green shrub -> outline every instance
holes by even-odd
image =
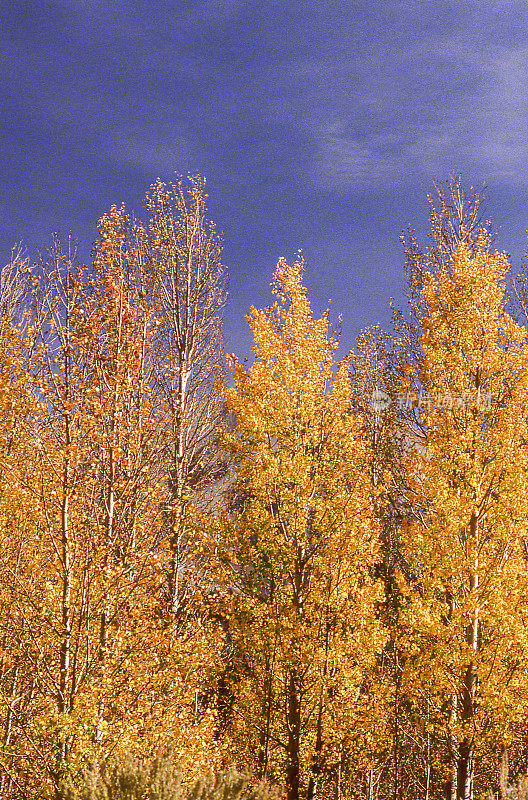
[[[246,773],[240,773],[233,770],[226,773],[215,775],[211,772],[199,779],[191,786],[186,795],[185,800],[279,800],[280,794],[277,789],[264,782],[260,782],[252,788],[250,775]]]
[[[500,800],[528,800],[528,777],[525,776],[518,779],[517,784],[509,784],[509,774],[508,755],[506,750],[504,750],[501,759],[499,770],[499,796]]]
[[[128,756],[122,764],[109,767],[105,764],[95,765],[85,771],[80,786],[75,786],[71,778],[63,788],[62,793],[63,800],[280,800],[280,793],[277,788],[263,782],[252,785],[251,775],[233,770],[215,775],[212,771],[199,778],[189,787],[182,786],[178,769],[174,766],[169,758],[158,758],[149,763]]]
[[[135,759],[128,755],[122,764],[109,767],[105,764],[100,765],[96,764],[84,772],[83,780],[79,787],[75,787],[71,779],[63,789],[63,800],[184,800],[185,794],[182,789],[179,773],[168,758],[156,759],[149,763]]]

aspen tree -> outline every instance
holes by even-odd
[[[0,592],[0,798],[34,791],[37,785],[31,765],[35,755],[32,733],[34,713],[31,702],[35,687],[34,652],[31,641],[36,613],[35,594],[25,595],[28,579],[34,571],[35,533],[39,523],[38,490],[38,475],[35,469],[32,432],[35,408],[31,395],[31,385],[26,367],[28,354],[31,350],[31,335],[28,331],[24,302],[28,283],[31,279],[28,261],[21,249],[16,248],[11,261],[0,273],[0,559],[1,563]]]
[[[413,575],[404,617],[408,630],[405,676],[407,689],[418,694],[427,690],[435,734],[443,738],[451,762],[450,797],[467,800],[474,796],[479,763],[495,740],[506,744],[525,697],[524,684],[528,653],[524,619],[528,597],[528,573],[523,541],[526,534],[526,431],[528,384],[526,332],[505,311],[505,280],[510,268],[505,254],[490,252],[491,237],[486,227],[469,233],[461,224],[456,242],[437,240],[436,259],[424,257],[415,287],[419,355],[403,364],[407,378],[401,389],[418,389],[414,411],[418,433],[414,446],[409,448],[407,467],[414,513],[408,517],[402,536],[408,573]]]
[[[213,714],[204,712],[198,702],[209,672],[215,670],[215,645],[202,626],[189,624],[168,637],[163,598],[167,564],[172,557],[171,540],[167,538],[164,512],[167,500],[166,409],[154,399],[157,383],[159,349],[156,340],[164,320],[155,296],[147,232],[120,209],[114,208],[102,220],[94,254],[95,273],[88,289],[86,330],[90,332],[91,395],[87,410],[93,438],[92,449],[97,466],[93,478],[91,514],[99,529],[104,559],[105,600],[101,608],[99,658],[105,681],[99,696],[99,738],[103,749],[128,750],[142,756],[154,754],[158,748],[175,750],[184,774],[207,762],[214,765]]]
[[[190,601],[198,586],[198,560],[189,539],[193,530],[187,518],[190,505],[197,504],[203,509],[216,503],[218,482],[226,475],[227,465],[217,441],[217,428],[223,422],[224,406],[216,384],[224,376],[222,326],[222,315],[227,300],[225,268],[222,263],[223,239],[208,218],[204,180],[195,175],[186,186],[181,179],[174,185],[155,183],[147,194],[146,203],[149,212],[148,253],[149,276],[160,322],[155,339],[155,358],[153,384],[162,417],[165,421],[166,447],[162,457],[167,467],[169,483],[167,510],[171,558],[168,568],[168,613],[172,624],[177,625],[190,608]]]
[[[363,434],[370,445],[368,464],[372,483],[378,490],[375,496],[375,512],[379,521],[382,552],[376,571],[383,583],[386,598],[380,606],[380,613],[390,634],[370,685],[372,701],[371,719],[377,718],[375,741],[367,758],[367,766],[356,773],[356,781],[366,781],[368,797],[373,797],[377,791],[381,791],[387,775],[394,797],[400,796],[400,788],[404,783],[408,792],[412,790],[417,763],[414,743],[419,738],[401,691],[402,656],[397,635],[401,597],[398,589],[397,572],[401,565],[399,535],[402,519],[408,511],[408,486],[405,470],[405,427],[398,410],[397,396],[398,384],[397,363],[391,336],[377,326],[364,331],[356,338],[356,351],[351,362],[351,379],[354,407],[363,418]],[[406,736],[404,732],[411,729],[411,736]]]
[[[235,388],[224,391],[228,408],[236,417],[237,427],[227,444],[235,459],[241,488],[248,493],[244,510],[223,517],[217,530],[216,550],[233,585],[231,600],[226,601],[235,668],[233,734],[248,757],[254,751],[261,776],[285,777],[289,799],[314,798],[329,781],[338,786],[343,750],[352,749],[363,708],[369,703],[361,691],[365,677],[384,641],[384,633],[374,611],[381,592],[369,572],[380,556],[379,531],[373,513],[371,483],[365,467],[365,444],[361,437],[361,421],[352,414],[348,359],[343,360],[334,373],[333,355],[338,342],[329,335],[327,315],[314,320],[302,281],[303,263],[300,258],[291,266],[280,260],[274,278],[275,305],[260,312],[253,308],[247,318],[253,334],[255,361],[250,370],[233,360]]]
[[[171,195],[157,186],[149,230],[115,206],[101,219],[91,266],[76,265],[73,252],[56,241],[48,259],[42,260],[28,293],[22,298],[26,263],[16,263],[0,277],[0,453],[3,479],[0,501],[0,544],[6,579],[2,585],[0,631],[5,649],[0,671],[4,749],[0,763],[0,790],[20,798],[37,786],[43,795],[58,793],[64,776],[77,771],[97,753],[116,757],[128,750],[141,758],[172,748],[185,776],[219,763],[223,752],[213,737],[216,716],[203,699],[215,680],[220,639],[207,621],[199,593],[197,554],[186,551],[192,528],[191,502],[206,507],[226,469],[224,456],[215,454],[216,425],[224,406],[213,386],[220,370],[220,316],[225,298],[220,239],[206,220],[203,191],[197,178],[189,194]],[[13,399],[24,390],[23,413]],[[166,614],[167,593],[177,614]],[[166,636],[175,616],[174,636]],[[175,452],[179,471],[175,481]]]

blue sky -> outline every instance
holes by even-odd
[[[202,173],[207,179],[210,215],[225,235],[225,262],[229,269],[231,302],[226,323],[229,351],[246,356],[251,342],[243,317],[251,304],[261,307],[270,303],[269,283],[279,256],[292,260],[299,247],[305,252],[307,284],[314,309],[320,313],[332,297],[332,317],[342,314],[342,347],[350,347],[360,328],[389,321],[389,297],[403,297],[403,252],[398,238],[409,223],[426,231],[428,191],[457,170],[467,185],[486,187],[489,214],[501,230],[498,246],[510,252],[516,269],[528,239],[528,2],[389,2],[315,3],[224,0],[109,3],[98,0],[4,3],[0,36],[1,135],[4,182],[0,206],[1,259],[6,262],[13,244],[21,240],[32,252],[45,246],[52,232],[74,233],[88,254],[98,218],[115,202],[141,214],[142,197],[157,177],[170,181],[174,173]]]

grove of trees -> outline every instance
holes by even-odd
[[[405,239],[408,306],[394,309],[392,332],[373,327],[361,333],[352,352],[336,364],[338,341],[327,314],[315,319],[303,281],[304,260],[279,261],[273,279],[273,304],[246,315],[254,340],[252,365],[224,354],[222,320],[227,298],[222,237],[208,217],[204,180],[197,177],[168,186],[158,181],[146,195],[146,223],[113,206],[100,221],[89,264],[78,263],[72,243],[56,240],[35,264],[18,248],[0,278],[0,799],[69,798],[95,763],[106,771],[131,760],[172,759],[183,780],[235,768],[268,785],[289,800],[467,800],[528,797],[528,272],[512,278],[507,254],[496,252],[490,224],[483,221],[479,197],[454,177],[431,203],[429,243],[422,247],[411,229]]]

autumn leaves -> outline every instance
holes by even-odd
[[[359,720],[356,711],[364,677],[387,637],[375,612],[375,603],[381,601],[381,587],[371,580],[370,572],[380,559],[379,537],[367,478],[367,450],[361,435],[361,422],[350,413],[351,395],[348,360],[334,374],[333,355],[336,343],[328,334],[328,318],[313,319],[302,280],[302,260],[290,266],[281,261],[275,274],[274,292],[279,302],[264,311],[253,310],[247,318],[255,338],[255,362],[249,371],[236,361],[233,366],[236,388],[225,392],[227,405],[237,418],[237,430],[225,442],[234,457],[240,482],[249,488],[249,496],[241,513],[223,516],[219,523],[219,550],[224,552],[224,583],[236,583],[238,590],[228,605],[229,631],[242,670],[243,688],[238,689],[232,731],[257,756],[260,774],[280,781],[285,774],[290,798],[298,797],[300,791],[314,797],[322,775],[337,770]]]
[[[286,781],[288,797],[370,796],[471,798],[494,786],[501,752],[512,747],[520,766],[527,755],[518,746],[526,731],[527,617],[528,586],[526,482],[527,478],[528,350],[525,327],[506,312],[507,257],[491,251],[491,236],[475,215],[479,199],[466,200],[456,180],[432,215],[433,244],[422,253],[414,240],[407,253],[411,316],[395,313],[396,335],[392,340],[377,329],[360,336],[356,354],[335,367],[327,319],[313,320],[302,280],[302,260],[290,266],[280,261],[274,279],[275,305],[247,316],[255,341],[255,361],[250,370],[234,361],[235,389],[225,391],[226,403],[237,419],[237,431],[227,441],[247,498],[240,512],[222,517],[217,525],[224,581],[238,587],[225,609],[237,664],[232,735],[249,745],[261,774]],[[372,391],[393,394],[409,392],[431,396],[492,396],[492,403],[371,407]]]
[[[62,780],[96,757],[119,757],[126,751],[146,756],[181,745],[180,762],[184,772],[215,764],[214,714],[196,699],[214,684],[219,635],[202,624],[203,609],[192,599],[199,591],[199,564],[190,544],[189,505],[200,489],[199,507],[207,507],[224,466],[215,444],[222,410],[215,384],[222,373],[218,317],[225,294],[220,239],[206,219],[203,186],[196,179],[188,187],[155,185],[149,194],[150,230],[114,207],[101,221],[90,267],[82,267],[58,243],[17,298],[23,309],[18,330],[8,318],[3,326],[2,507],[2,604],[0,616],[2,643],[3,796],[44,796],[58,792]]]
[[[410,315],[395,309],[395,335],[374,328],[360,334],[355,351],[337,365],[327,315],[314,320],[303,280],[304,263],[279,261],[273,280],[274,305],[247,314],[255,345],[252,366],[230,359],[233,381],[225,380],[220,319],[226,298],[221,239],[207,218],[203,183],[194,178],[188,186],[155,184],[147,196],[148,222],[145,226],[115,206],[101,221],[90,266],[82,266],[58,243],[33,276],[17,261],[2,279],[0,406],[0,722],[0,797],[59,797],[64,777],[76,779],[89,761],[172,752],[185,776],[232,764],[282,786],[289,798],[473,798],[495,786],[500,755],[508,748],[513,771],[526,770],[528,642],[528,525],[527,492],[528,346],[523,314],[528,304],[522,279],[516,289],[516,318],[506,312],[507,257],[492,251],[490,234],[478,217],[478,200],[465,198],[456,180],[431,212],[432,244],[422,251],[411,234],[407,251]],[[492,396],[486,404],[371,404],[376,396]]]

